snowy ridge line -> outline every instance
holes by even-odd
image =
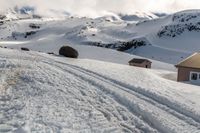
[[[82,72],[83,72],[89,75],[95,75],[95,78],[98,78],[102,80],[110,82],[115,85],[115,84],[119,87],[127,88],[126,89],[127,92],[137,94],[141,99],[140,95],[143,96],[144,96],[144,100],[147,100],[148,98],[148,102],[152,102],[153,104],[156,103],[160,105],[158,106],[163,106],[162,109],[164,109],[163,107],[167,108],[165,110],[173,109],[171,110],[178,112],[176,113],[180,115],[181,118],[181,115],[192,119],[195,122],[199,124],[197,124],[200,128],[200,115],[194,112],[191,112],[192,109],[188,110],[187,108],[184,108],[178,104],[174,103],[176,102],[169,101],[169,100],[165,98],[154,94],[154,93],[147,91],[146,90],[141,88],[141,89],[136,88],[133,86],[121,82],[102,75],[84,68],[69,64],[58,61],[55,62],[60,63],[62,63],[61,64],[70,66],[70,67]],[[194,116],[194,113],[196,114]],[[134,93],[135,92],[137,93]],[[184,121],[184,118],[183,119]]]
[[[110,95],[113,96],[116,101],[123,105],[126,105],[126,108],[133,113],[138,114],[136,115],[142,116],[145,121],[150,125],[156,129],[160,132],[174,132],[175,129],[179,128],[179,130],[181,130],[185,131],[188,129],[196,129],[195,131],[200,130],[195,126],[194,126],[186,124],[187,122],[184,121],[184,122],[177,117],[173,115],[172,115],[168,112],[165,111],[158,108],[157,110],[160,110],[156,113],[152,113],[156,111],[155,110],[151,112],[152,111],[146,111],[146,109],[142,109],[144,106],[152,109],[157,108],[156,106],[142,99],[135,96],[136,95],[131,95],[128,93],[126,93],[126,95],[130,95],[129,97],[129,98],[132,97],[131,100],[124,97],[125,95],[124,90],[122,90],[123,86],[116,87],[116,86],[110,83],[105,82],[101,82],[103,81],[103,79],[99,79],[93,76],[87,74],[83,72],[76,70],[79,74],[75,73],[74,69],[70,67],[68,69],[64,69],[60,66],[54,64],[56,63],[50,63],[48,64],[56,66],[63,70],[75,75],[76,76],[80,77],[84,80],[92,84],[93,85],[95,85],[101,89],[106,92]],[[168,121],[169,122],[165,123],[169,125],[162,124],[157,117],[158,113],[160,117],[161,116],[167,116],[159,119],[164,119],[164,121]],[[169,116],[172,120],[176,121],[176,124],[172,123],[169,126],[170,121],[169,121],[165,118],[169,118]],[[109,87],[108,86],[111,88],[115,87],[114,88],[116,89],[108,89]],[[106,83],[107,84],[106,86],[102,85]],[[135,101],[132,101],[132,99],[135,99]],[[99,81],[98,82],[96,81],[95,80],[95,79]],[[83,74],[81,76],[80,72],[81,73]],[[143,103],[141,106],[140,103]],[[175,126],[173,129],[172,126]],[[71,71],[69,70],[70,68],[71,70]],[[118,93],[116,90],[118,90]],[[179,125],[179,127],[176,126]],[[184,128],[183,126],[184,124]]]

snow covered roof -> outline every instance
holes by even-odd
[[[183,67],[196,68],[200,69],[200,53],[194,53],[194,54],[190,56],[176,65],[176,67]]]
[[[146,61],[148,62],[152,62],[146,59],[143,59],[135,58],[131,60],[130,59],[129,63],[135,63],[140,64]]]

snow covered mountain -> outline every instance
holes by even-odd
[[[11,15],[7,15],[5,18],[2,14],[0,32],[1,38],[1,44],[5,46],[16,48],[23,46],[31,48],[33,50],[49,52],[56,52],[60,46],[66,44],[73,45],[77,44],[82,45],[89,45],[110,48],[145,57],[170,63],[175,64],[183,58],[194,52],[200,50],[199,43],[199,32],[200,27],[199,23],[200,17],[200,10],[191,10],[189,11],[185,11],[162,17],[158,18],[159,17],[154,18],[131,22],[130,21],[134,16],[112,15],[96,18],[76,17],[67,15],[61,18],[48,18],[44,17],[42,18],[38,17],[34,18],[31,14],[21,14],[21,16],[28,15],[30,16],[25,19],[20,19],[19,15],[16,15],[16,21],[10,21],[6,18],[15,18]]]
[[[144,20],[155,19],[159,17],[159,15],[152,13],[148,12],[150,13],[144,12],[135,12],[135,13],[130,15],[124,14],[119,14],[119,16],[120,16],[122,20],[129,22],[134,21],[140,21]]]
[[[35,8],[30,6],[25,6],[20,8],[17,6],[16,5],[13,9],[11,8],[8,9],[2,13],[1,13],[0,17],[1,15],[4,19],[5,20],[10,21],[24,19],[28,19],[41,18],[41,16],[35,13]]]

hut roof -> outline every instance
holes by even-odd
[[[200,69],[200,53],[194,53],[194,54],[185,59],[177,64],[176,67],[182,67],[195,68]]]
[[[131,60],[130,59],[129,63],[135,63],[140,64],[144,62],[150,62],[150,63],[152,62],[146,59],[143,59],[135,58]]]

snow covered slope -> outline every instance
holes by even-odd
[[[131,22],[129,21],[133,16],[120,15],[114,14],[102,17],[92,19],[92,18],[69,16],[69,15],[59,18],[46,18],[34,17],[29,14],[25,14],[31,17],[24,17],[24,13],[21,18],[15,12],[14,16],[18,16],[16,19],[10,19],[9,15],[0,17],[0,29],[1,45],[14,48],[27,47],[33,50],[48,52],[57,52],[61,45],[87,45],[110,48],[137,55],[173,64],[175,64],[192,53],[200,50],[199,43],[199,30],[200,10],[189,10],[158,18],[150,19]]]
[[[199,87],[175,82],[163,78],[163,75],[171,72],[142,69],[128,66],[85,59],[70,59],[56,56],[52,56],[42,53],[30,52],[26,52],[14,50],[0,49],[0,68],[1,72],[0,79],[0,132],[13,132],[17,133],[28,132],[139,132],[144,132],[153,133],[157,132],[176,133],[186,133],[191,132],[196,133],[200,132],[200,101],[199,103],[200,94]]]
[[[149,42],[149,43],[153,45],[143,48],[135,51],[140,55],[153,56],[167,61],[173,63],[173,61],[182,60],[181,58],[185,57],[194,52],[196,52],[200,50],[199,43],[199,32],[200,10],[190,10],[188,11],[184,11],[173,14],[162,18],[151,21],[145,21],[137,24],[137,26],[129,26],[129,27],[132,31],[136,31],[136,34],[140,36],[145,36],[145,37]],[[155,51],[154,54],[150,53],[152,50]]]

